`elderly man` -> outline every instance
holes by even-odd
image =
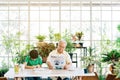
[[[67,69],[72,66],[72,62],[70,56],[69,55],[65,50],[67,44],[66,41],[62,40],[61,39],[58,43],[57,49],[52,51],[49,55],[47,59],[47,62],[46,62],[48,66],[49,69]],[[64,76],[63,80],[71,80],[69,78],[65,77]],[[58,77],[57,80],[62,80],[62,78],[60,77]]]

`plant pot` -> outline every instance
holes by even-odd
[[[87,68],[88,69],[88,73],[90,73],[94,72],[94,64],[89,64]]]
[[[109,69],[112,74],[116,73],[114,71],[115,68],[114,65],[110,65]]]

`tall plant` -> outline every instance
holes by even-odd
[[[65,39],[67,43],[66,50],[68,53],[73,53],[71,52],[75,51],[74,45],[71,39],[71,34],[66,30],[63,36],[63,39]]]

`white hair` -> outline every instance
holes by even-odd
[[[60,40],[58,43],[58,44],[62,42],[65,43],[66,47],[67,46],[67,42],[64,40]]]

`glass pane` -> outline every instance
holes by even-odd
[[[80,16],[82,16],[82,20],[90,20],[90,11],[82,11],[82,15]]]
[[[5,10],[3,11],[8,11],[8,7],[6,6],[0,6],[0,11]]]
[[[106,20],[111,21],[111,11],[102,11],[102,20]]]
[[[72,32],[70,30],[70,22],[61,22],[61,33],[63,36],[64,32],[65,34],[66,28],[68,32]]]
[[[23,34],[20,39],[21,40],[28,40],[28,22],[23,21],[23,23],[21,20],[20,26],[20,30]]]
[[[0,21],[0,32],[1,36],[0,34],[0,40],[2,40],[3,33],[4,34],[8,34],[8,21]]]
[[[101,23],[99,22],[92,22],[92,40],[101,40],[101,29],[102,31]]]
[[[8,11],[0,11],[0,20],[8,20]]]
[[[80,16],[80,11],[71,11],[71,20],[80,20],[81,14]]]
[[[19,32],[19,21],[9,21],[9,25],[10,29],[9,27],[9,33],[13,34],[17,32]]]
[[[40,6],[40,10],[49,10],[51,8],[48,6]]]
[[[51,19],[52,20],[59,20],[59,11],[51,11],[51,17],[50,15]]]
[[[51,22],[51,26],[49,26],[53,29],[54,33],[60,32],[59,31],[59,22]]]
[[[50,11],[40,11],[40,20],[51,20],[49,19],[50,17]]]
[[[40,22],[40,34],[43,35],[47,36],[49,33],[49,29],[48,29],[50,22]],[[46,40],[46,39],[45,38],[45,40]]]
[[[88,40],[90,40],[90,22],[82,22],[81,27],[80,25],[80,30],[82,26],[83,36],[81,39],[85,41]]]
[[[39,22],[31,22],[30,27],[30,40],[36,40],[35,35],[36,37],[39,33]]]
[[[99,21],[101,20],[101,15],[100,11],[92,11],[92,20]]]
[[[101,29],[102,33],[102,39],[104,36],[105,40],[109,40],[107,39],[111,40],[112,36],[111,27],[111,22],[102,22],[102,31]]]
[[[9,19],[12,20],[19,20],[19,11],[9,11]]]
[[[20,11],[20,20],[28,20],[28,11]]]
[[[61,6],[61,10],[70,10],[70,6]]]
[[[120,11],[114,11],[113,10],[112,15],[113,20],[120,20]]]
[[[61,20],[70,20],[70,11],[61,11]]]
[[[71,22],[71,33],[75,35],[75,33],[81,31],[82,29],[80,25],[80,22]]]
[[[113,36],[113,40],[116,40],[119,36],[120,38],[120,33],[117,28],[118,26],[119,24],[120,26],[120,23],[118,22],[113,22],[112,29]]]
[[[30,19],[33,20],[39,20],[39,11],[30,11]],[[45,16],[45,15],[44,14],[44,16]]]

